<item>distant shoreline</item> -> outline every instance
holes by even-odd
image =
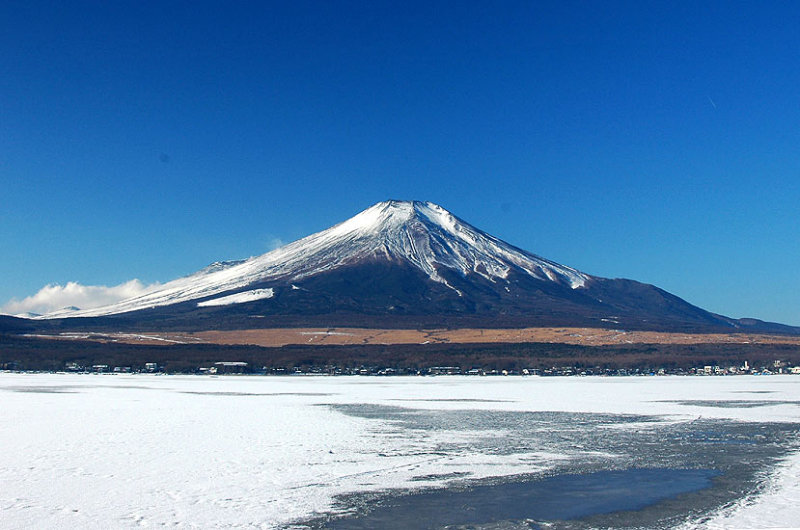
[[[238,373],[271,374],[311,373],[337,375],[421,375],[452,374],[487,375],[502,374],[581,375],[700,374],[783,373],[800,369],[800,337],[782,335],[665,333],[579,328],[471,329],[394,330],[357,328],[285,328],[260,330],[184,332],[113,332],[75,331],[24,335],[0,334],[0,370],[36,371],[143,372],[163,371],[173,373]]]

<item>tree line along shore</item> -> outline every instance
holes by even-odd
[[[271,347],[242,345],[186,344],[155,345],[75,340],[55,340],[15,335],[0,335],[0,370],[62,371],[66,370],[147,371],[146,364],[157,365],[159,371],[170,373],[271,373],[394,374],[440,373],[481,374],[519,374],[532,373],[543,375],[621,375],[643,373],[685,374],[774,373],[789,372],[800,364],[800,347],[790,344],[634,344],[592,346],[556,343],[399,344],[389,345],[294,345]]]

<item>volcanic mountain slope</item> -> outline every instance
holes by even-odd
[[[737,321],[702,310],[654,286],[633,281],[595,277],[516,248],[464,222],[439,206],[428,202],[387,201],[372,206],[347,221],[263,255],[245,260],[215,263],[197,273],[167,283],[140,296],[101,308],[48,314],[43,319],[60,319],[58,326],[203,329],[319,325],[349,325],[369,327],[500,327],[541,325],[623,327],[628,329],[733,331],[748,323],[751,330],[791,331],[756,321]]]
[[[34,325],[29,320],[8,315],[0,315],[0,335],[7,334],[14,334],[27,332],[34,330]]]

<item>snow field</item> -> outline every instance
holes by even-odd
[[[273,298],[274,294],[273,289],[269,288],[267,289],[257,289],[217,298],[196,303],[198,307],[228,305],[248,302],[263,299]]]

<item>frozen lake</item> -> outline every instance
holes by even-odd
[[[659,527],[664,528],[771,528],[800,526],[800,444],[800,376],[570,378],[508,377],[217,377],[122,375],[4,374],[0,374],[0,514],[5,528],[129,528],[133,527],[320,528],[418,527],[525,528]]]

